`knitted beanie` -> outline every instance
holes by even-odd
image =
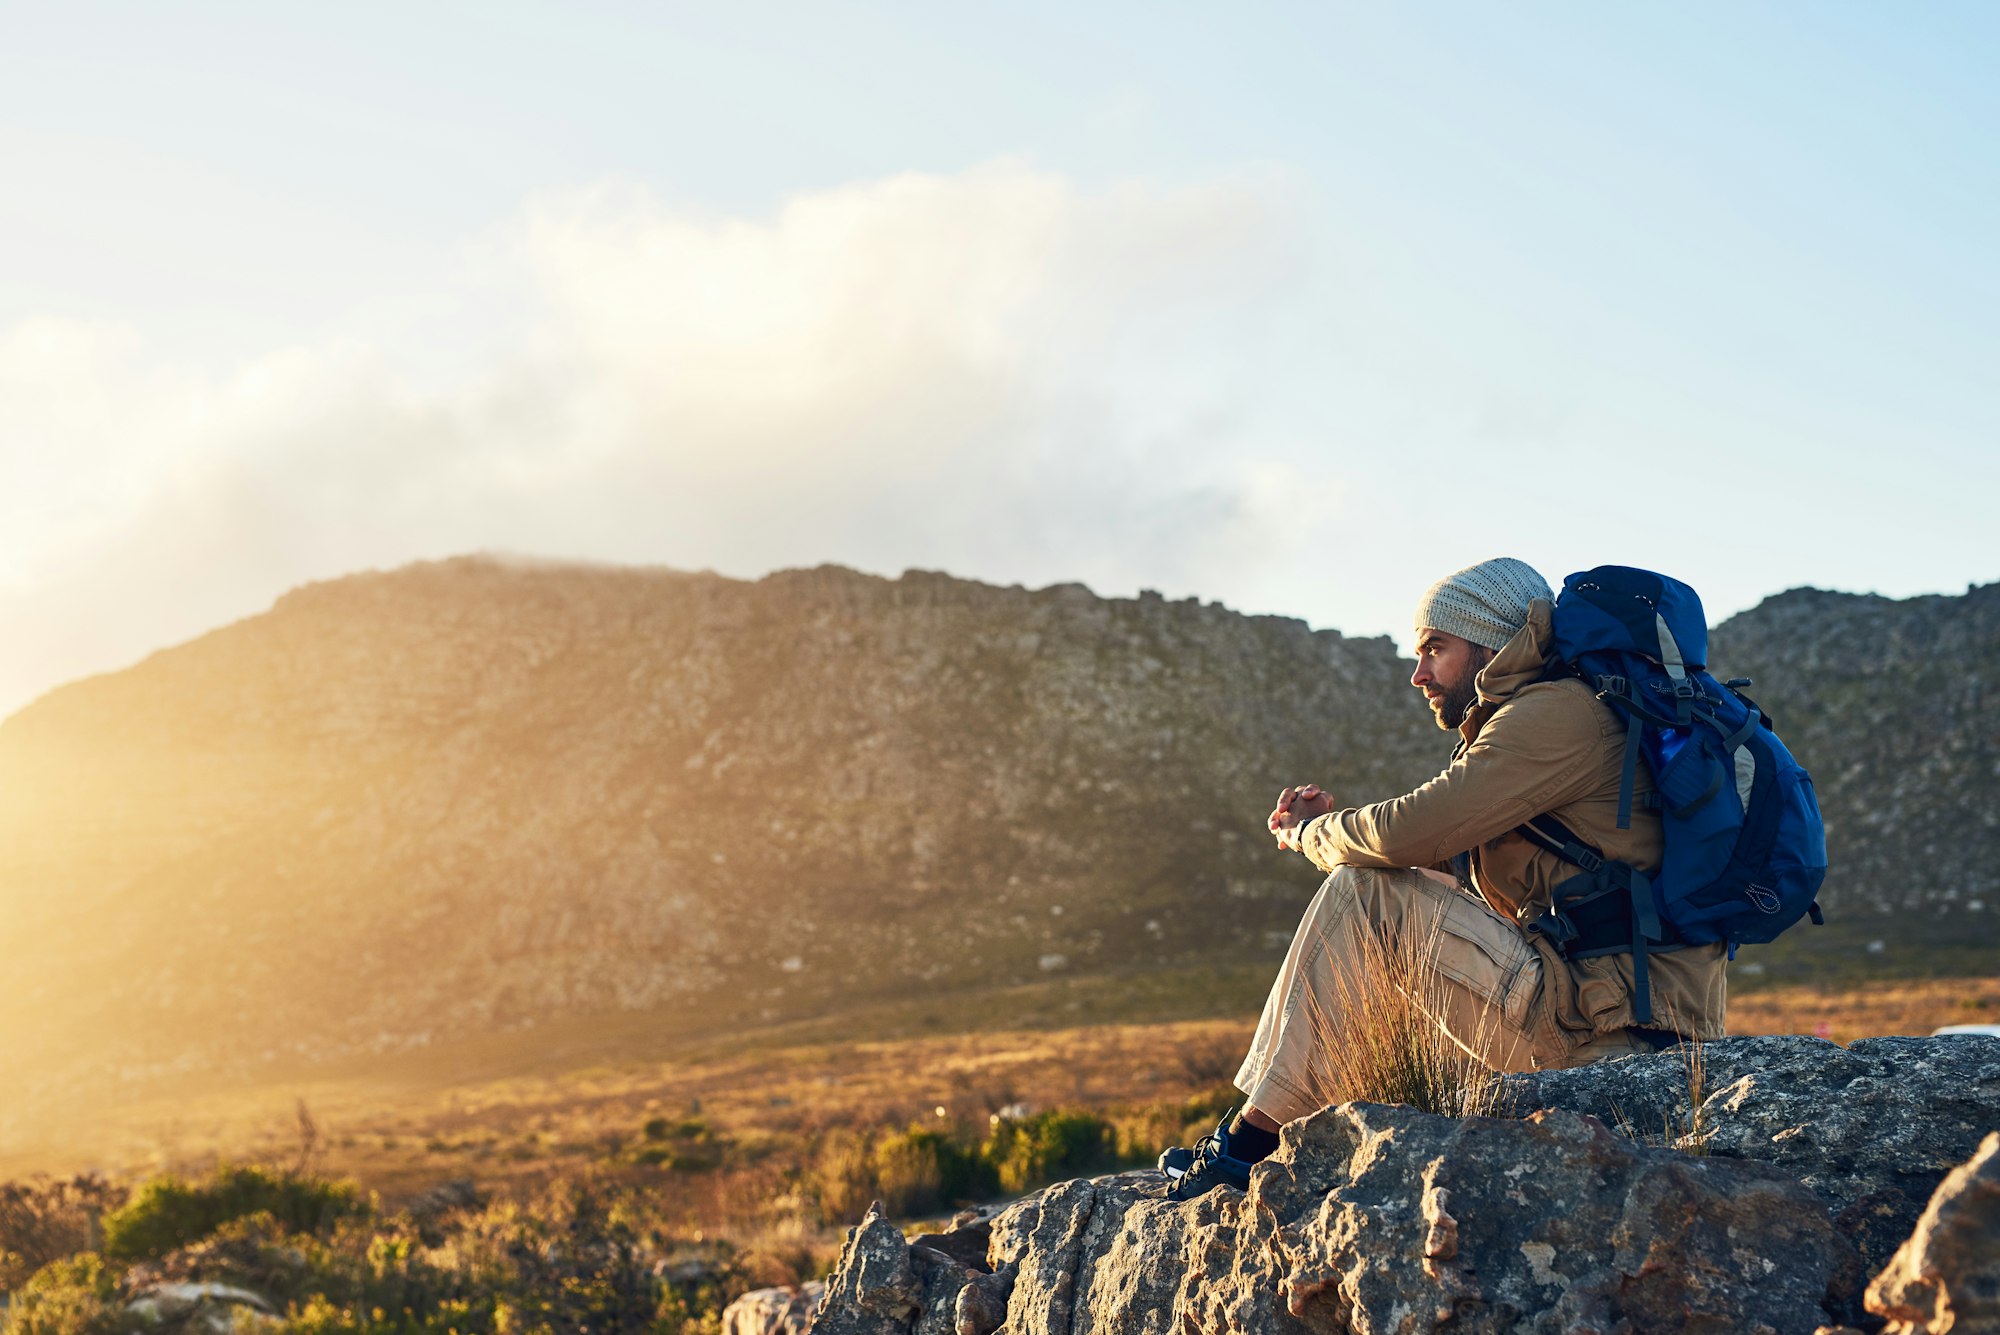
[[[1414,618],[1415,629],[1432,628],[1490,649],[1500,649],[1526,623],[1530,603],[1537,598],[1553,601],[1554,596],[1547,582],[1531,567],[1516,558],[1500,557],[1467,567],[1434,583],[1419,601]]]

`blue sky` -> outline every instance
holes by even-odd
[[[1812,3],[1783,4],[1155,6],[0,6],[0,628],[15,651],[0,672],[0,708],[259,609],[295,583],[469,550],[759,572],[832,560],[886,573],[919,566],[1006,583],[1080,579],[1109,594],[1151,587],[1407,641],[1406,608],[1438,573],[1504,551],[1560,575],[1605,560],[1657,566],[1697,584],[1716,619],[1799,583],[1903,596],[2000,578],[1992,492],[2000,227],[1999,10]]]

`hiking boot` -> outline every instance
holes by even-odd
[[[1228,1127],[1233,1111],[1221,1120],[1213,1132],[1197,1141],[1194,1147],[1171,1147],[1160,1155],[1157,1166],[1170,1180],[1167,1197],[1176,1200],[1191,1200],[1218,1186],[1226,1185],[1247,1191],[1251,1162],[1232,1155]]]

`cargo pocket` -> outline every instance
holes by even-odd
[[[1627,985],[1615,974],[1583,973],[1579,972],[1577,990],[1578,1008],[1588,1025],[1588,1032],[1593,1035],[1623,1030],[1632,1023],[1631,995]]]
[[[1515,1034],[1526,1031],[1540,985],[1540,960],[1515,927],[1469,903],[1464,908],[1454,903],[1439,924],[1434,966],[1439,973],[1473,994],[1496,1013],[1499,1023]]]
[[[1579,979],[1570,964],[1546,938],[1538,935],[1528,938],[1540,961],[1539,973],[1541,984],[1526,1033],[1538,1068],[1559,1069],[1568,1066],[1570,1054],[1592,1038],[1589,1019],[1580,1008]]]

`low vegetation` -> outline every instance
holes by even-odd
[[[118,1261],[152,1260],[212,1236],[226,1224],[253,1215],[265,1216],[286,1233],[325,1233],[344,1219],[364,1213],[365,1207],[352,1184],[330,1182],[293,1173],[276,1173],[253,1166],[222,1166],[203,1181],[191,1182],[169,1174],[146,1182],[127,1203],[106,1215],[101,1221],[102,1253]]]
[[[595,1155],[528,1193],[490,1200],[466,1183],[451,1183],[390,1210],[355,1184],[296,1167],[221,1165],[200,1176],[162,1175],[127,1191],[94,1178],[12,1185],[0,1193],[0,1243],[12,1292],[5,1335],[122,1335],[150,1324],[133,1303],[162,1282],[222,1283],[259,1295],[276,1316],[264,1326],[309,1335],[381,1332],[409,1335],[544,1335],[581,1330],[689,1335],[718,1331],[722,1307],[745,1289],[800,1282],[828,1270],[842,1229],[876,1201],[913,1222],[1067,1177],[1149,1162],[1162,1140],[1189,1136],[1218,1116],[1219,1096],[1139,1107],[990,1115],[983,1125],[944,1119],[859,1131],[834,1127],[813,1138],[731,1137],[700,1116],[648,1119],[628,1138],[604,1136]],[[706,1209],[688,1209],[694,1183],[708,1187]]]
[[[12,1335],[118,1335],[154,1324],[131,1301],[162,1281],[223,1283],[257,1294],[279,1315],[278,1327],[306,1335],[391,1331],[401,1335],[595,1331],[713,1331],[739,1261],[725,1244],[672,1249],[634,1196],[576,1183],[528,1202],[458,1206],[440,1215],[419,1210],[385,1214],[359,1203],[354,1187],[289,1171],[232,1167],[200,1182],[148,1183],[105,1219],[107,1237],[179,1240],[146,1263],[85,1250],[42,1266],[14,1295],[5,1329]],[[239,1201],[260,1195],[288,1213],[261,1210],[229,1216],[214,1203]],[[327,1207],[301,1212],[301,1201]]]
[[[1047,1181],[1150,1161],[1163,1145],[1191,1143],[1239,1098],[1228,1086],[1251,1026],[1235,1020],[933,1036],[888,1042],[754,1049],[679,1064],[579,1070],[566,1077],[385,1094],[379,1086],[316,1102],[309,1117],[289,1097],[228,1123],[213,1105],[182,1105],[187,1122],[216,1115],[214,1138],[118,1139],[126,1172],[0,1183],[0,1288],[8,1292],[7,1335],[108,1335],[140,1328],[128,1304],[156,1284],[190,1279],[234,1284],[263,1296],[276,1314],[265,1326],[299,1332],[378,1331],[507,1335],[567,1331],[719,1332],[719,1311],[738,1293],[825,1274],[846,1228],[875,1199],[913,1230],[934,1227],[965,1203],[1007,1197]],[[1836,1040],[2000,1017],[2000,979],[1818,993],[1759,991],[1731,1016],[1736,1032],[1822,1032]],[[1445,1053],[1422,1050],[1421,996],[1406,996],[1403,1014],[1377,1014],[1380,1065],[1346,1072],[1340,1096],[1386,1098],[1460,1112],[1478,1107],[1478,1080],[1434,1065]],[[1634,1131],[1699,1151],[1703,1128],[1684,1122]],[[1700,1104],[1698,1052],[1689,1071],[1691,1107]]]

